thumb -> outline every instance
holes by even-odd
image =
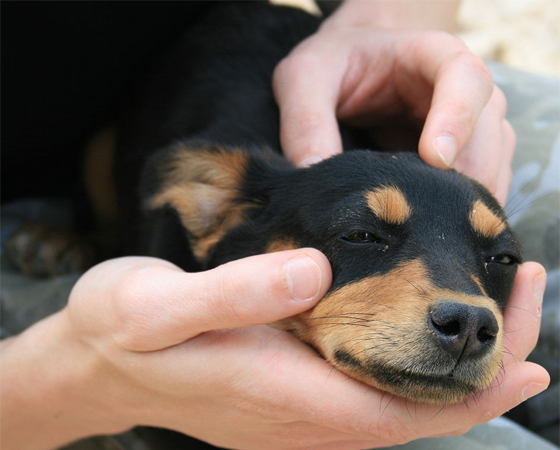
[[[195,274],[197,278],[197,327],[199,332],[223,328],[234,328],[273,322],[305,311],[312,307],[324,296],[331,284],[331,270],[327,259],[322,253],[314,249],[303,249],[256,256],[228,263],[205,273]]]
[[[206,331],[270,323],[306,311],[315,305],[325,294],[330,286],[332,278],[329,262],[322,253],[314,249],[299,249],[288,251],[255,256],[225,264],[209,271],[197,273],[186,273],[171,265],[161,265],[141,271],[142,275],[127,278],[135,285],[120,291],[122,297],[113,302],[117,310],[115,315],[119,322],[113,329],[122,336],[118,339],[124,347],[134,351],[153,351],[176,345]]]

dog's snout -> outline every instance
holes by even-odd
[[[492,311],[483,307],[478,307],[450,301],[441,303],[435,306],[430,312],[428,320],[430,328],[435,335],[441,347],[449,354],[456,359],[462,359],[481,356],[487,350],[491,348],[499,331],[499,325]]]

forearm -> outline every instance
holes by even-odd
[[[1,400],[1,441],[3,448],[14,450],[32,450],[51,449],[86,436],[123,431],[127,427],[116,423],[109,415],[114,413],[100,402],[107,402],[107,393],[99,393],[99,381],[92,377],[95,370],[84,346],[72,339],[60,312],[38,323],[20,335],[0,343],[2,361]]]
[[[437,29],[450,32],[455,30],[455,18],[461,0],[345,0],[326,22],[324,26],[372,26],[377,28],[424,29]]]

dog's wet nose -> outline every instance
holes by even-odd
[[[462,359],[481,356],[487,350],[491,348],[499,331],[499,326],[493,313],[487,308],[473,306],[455,302],[442,302],[434,307],[430,312],[428,320],[430,328],[435,335],[441,347],[448,353],[456,359]]]

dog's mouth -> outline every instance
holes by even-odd
[[[416,402],[442,405],[463,402],[469,395],[487,388],[499,372],[503,348],[503,317],[495,301],[484,295],[469,295],[434,287],[429,281],[425,267],[420,261],[413,261],[394,269],[390,275],[373,276],[342,287],[329,294],[313,309],[286,322],[283,327],[311,345],[333,365],[349,376],[388,393]]]
[[[461,336],[454,331],[437,337],[432,334],[429,326],[399,326],[393,321],[371,321],[360,316],[356,319],[355,314],[334,316],[290,322],[290,326],[278,324],[279,328],[287,329],[311,345],[331,364],[347,375],[377,389],[408,400],[428,404],[446,405],[465,401],[470,395],[488,388],[499,372],[502,353],[502,333],[498,333],[490,339],[485,333],[478,333],[480,341],[475,345],[467,339],[464,344],[454,347],[454,341],[461,341]]]
[[[391,394],[421,403],[444,405],[461,402],[474,393],[482,390],[489,386],[499,369],[499,365],[490,364],[479,361],[468,361],[455,363],[439,361],[433,358],[422,361],[416,360],[414,364],[408,367],[399,367],[387,362],[371,360],[362,362],[345,351],[340,350],[335,352],[333,358],[328,358],[333,365],[346,374],[371,386]]]

